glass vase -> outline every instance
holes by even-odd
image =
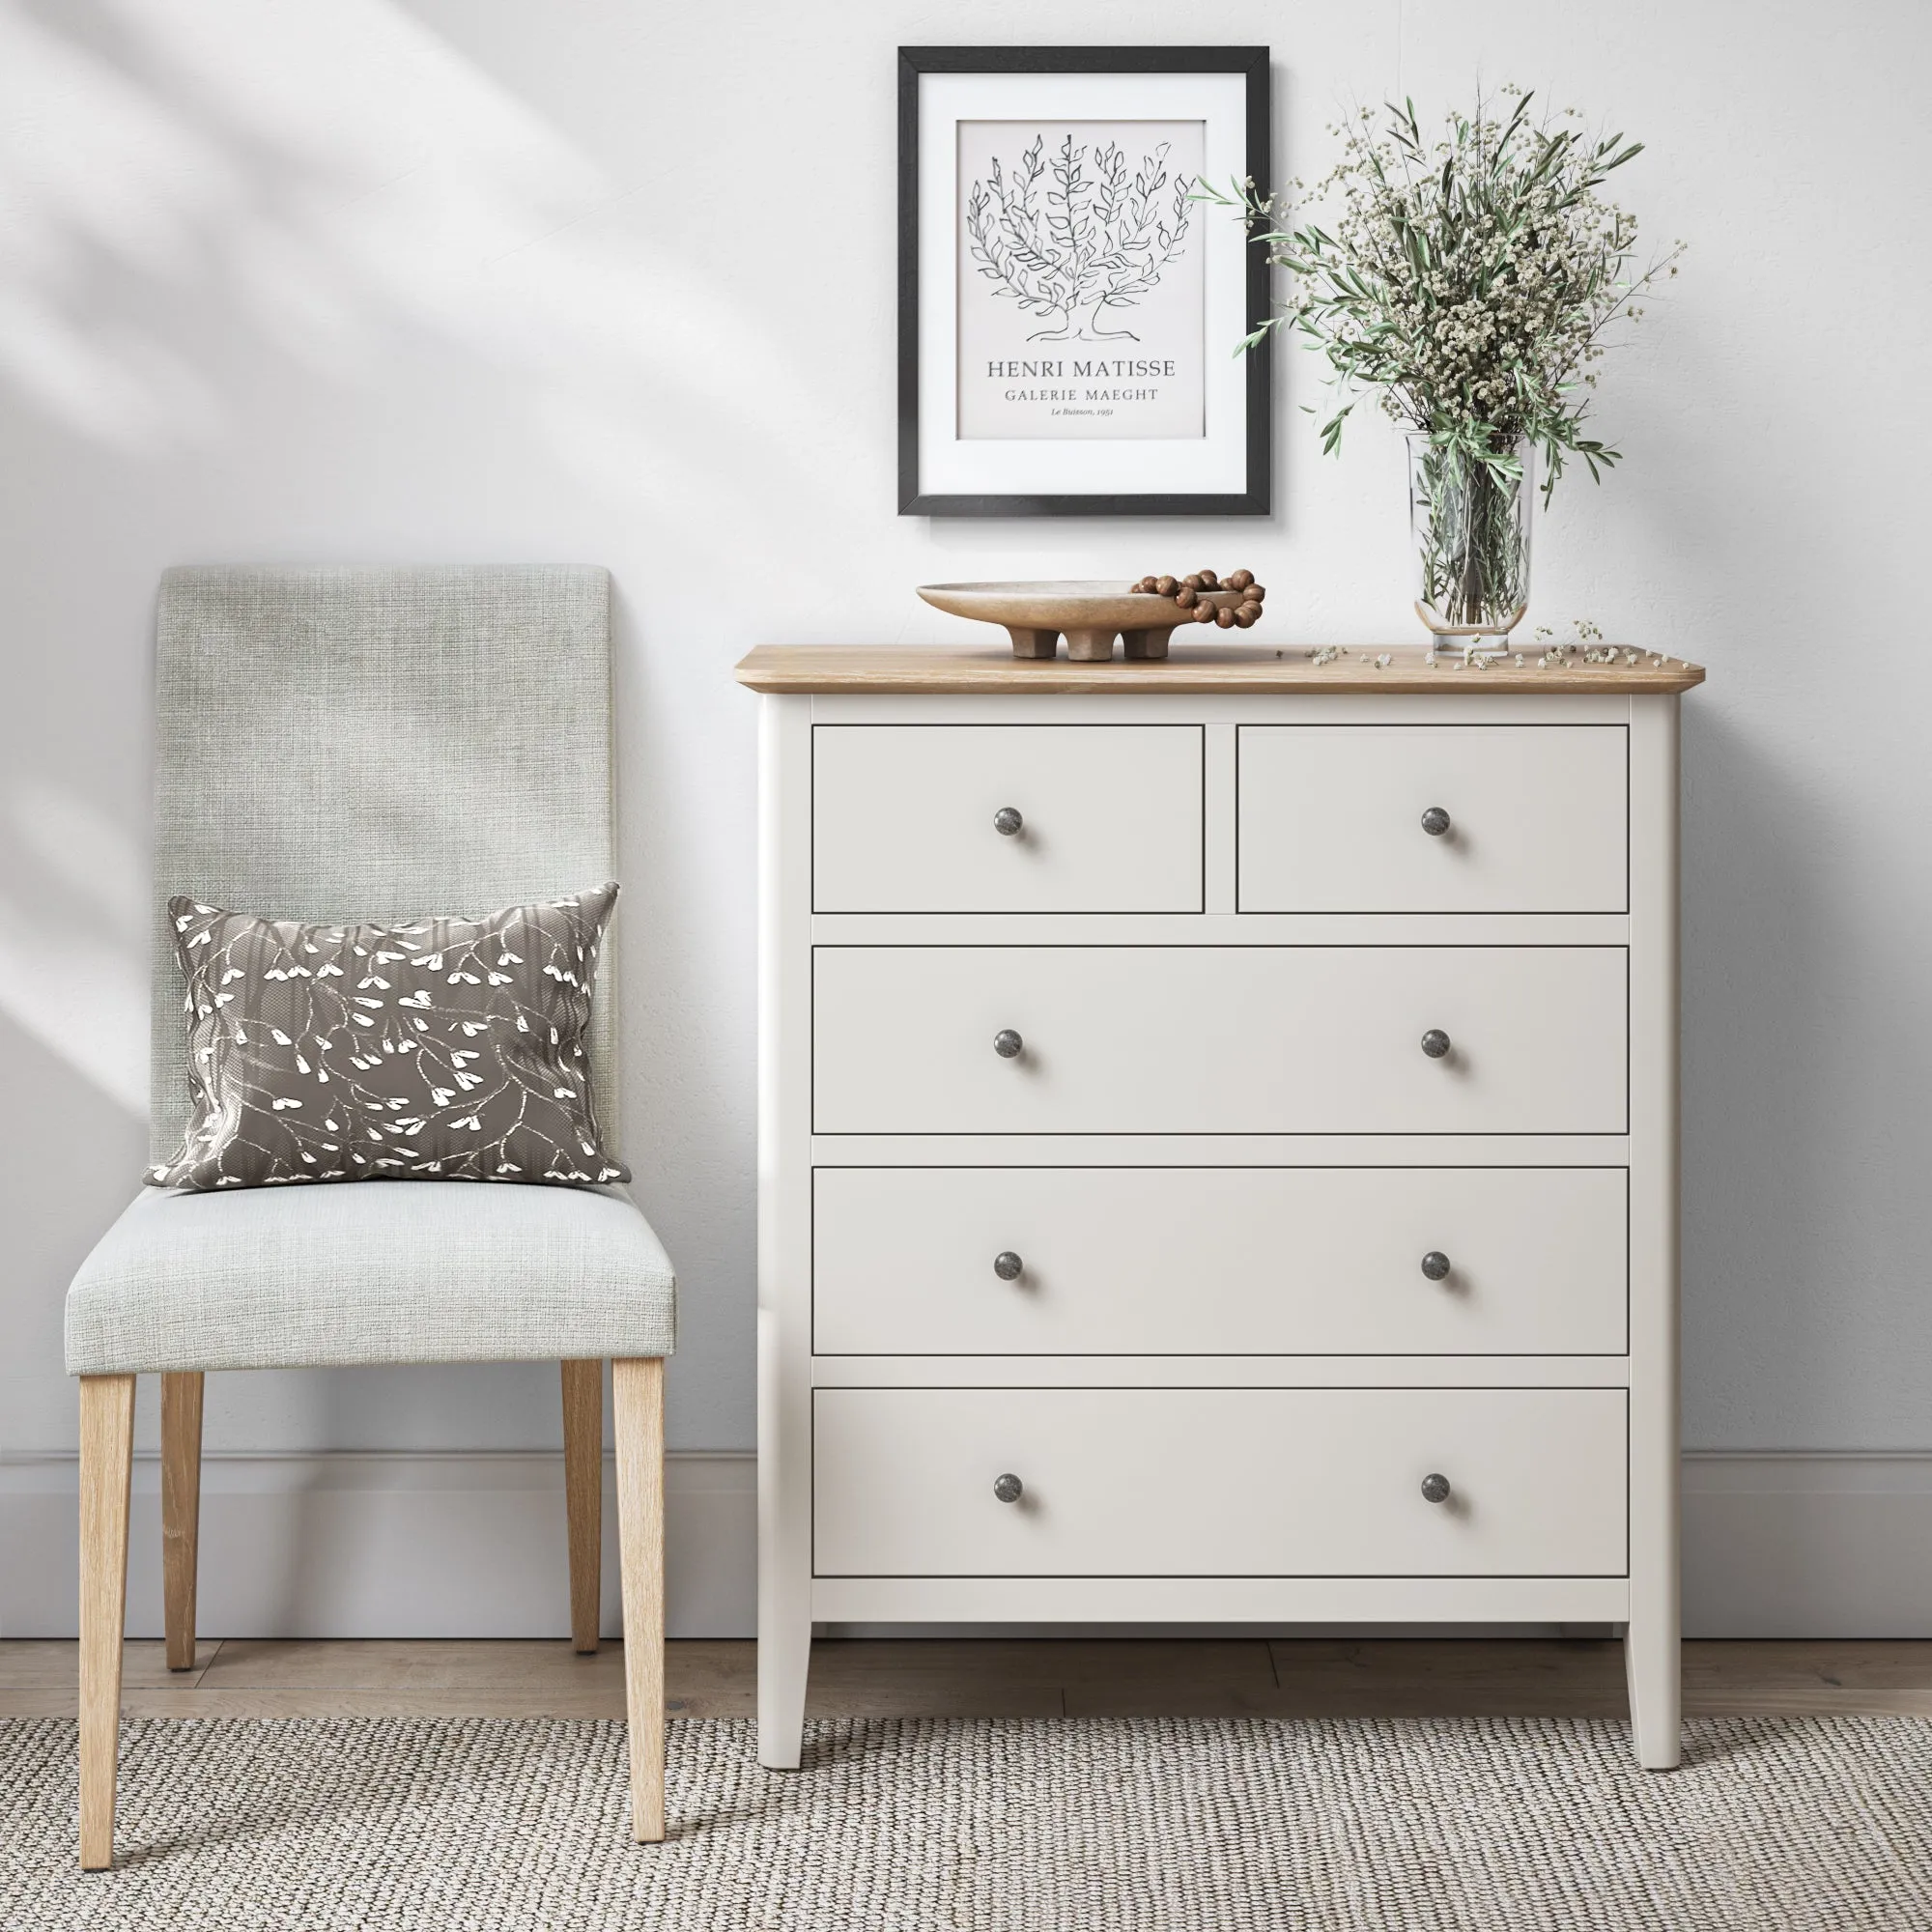
[[[1511,451],[1521,469],[1513,478],[1467,459],[1461,450],[1434,443],[1426,431],[1408,434],[1410,516],[1415,611],[1432,635],[1432,653],[1453,647],[1472,655],[1499,655],[1508,636],[1524,614],[1528,603],[1535,450],[1525,441]]]

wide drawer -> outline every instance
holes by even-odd
[[[1198,912],[1203,908],[1203,729],[1198,725],[817,725],[812,733],[812,899],[816,912],[1075,913]],[[1006,811],[1019,814],[1018,830],[1003,834],[994,821]]]
[[[1238,909],[1244,912],[1620,912],[1628,908],[1628,728],[1622,725],[1245,725],[1238,730]],[[1422,822],[1431,811],[1446,814],[1446,827],[1433,834]]]
[[[1627,1573],[1627,1397],[1622,1389],[963,1389],[819,1388],[814,1395],[814,1573],[823,1576],[1607,1576]],[[1020,1479],[1021,1499],[1005,1503],[994,1492],[1003,1474]],[[1421,1487],[1432,1473],[1448,1479],[1447,1499],[1433,1503]]]
[[[1627,1172],[1621,1168],[818,1168],[812,1177],[813,1350],[823,1354],[1041,1355],[1336,1354],[1622,1354],[1627,1347]]]
[[[833,947],[813,950],[813,1120],[817,1133],[1622,1133],[1627,1123],[1627,950],[1621,947]],[[1435,1031],[1448,1036],[1449,1052],[1432,1059],[1420,1042]],[[1019,1037],[1019,1053],[1003,1058],[995,1041],[1005,1032]]]

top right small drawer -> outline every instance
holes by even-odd
[[[1242,725],[1237,732],[1237,910],[1244,913],[1616,913],[1628,911],[1628,728],[1622,725]]]

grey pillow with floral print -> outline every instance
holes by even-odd
[[[392,924],[301,923],[235,913],[182,896],[168,902],[186,987],[193,1115],[175,1159],[147,1173],[154,1186],[198,1189],[370,1179],[453,1179],[582,1184],[629,1180],[629,1171],[605,1149],[594,1113],[586,1041],[597,953],[619,889],[612,883],[569,897],[505,908],[481,919],[436,918]]]

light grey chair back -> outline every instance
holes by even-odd
[[[178,892],[240,912],[311,921],[465,915],[573,892],[615,877],[608,573],[598,568],[528,567],[381,569],[176,568],[164,576],[157,621],[151,1138],[156,1162],[173,1154],[188,1113],[186,1027],[164,901]],[[608,946],[601,965],[591,1038],[599,1116],[615,1146],[615,951]]]

